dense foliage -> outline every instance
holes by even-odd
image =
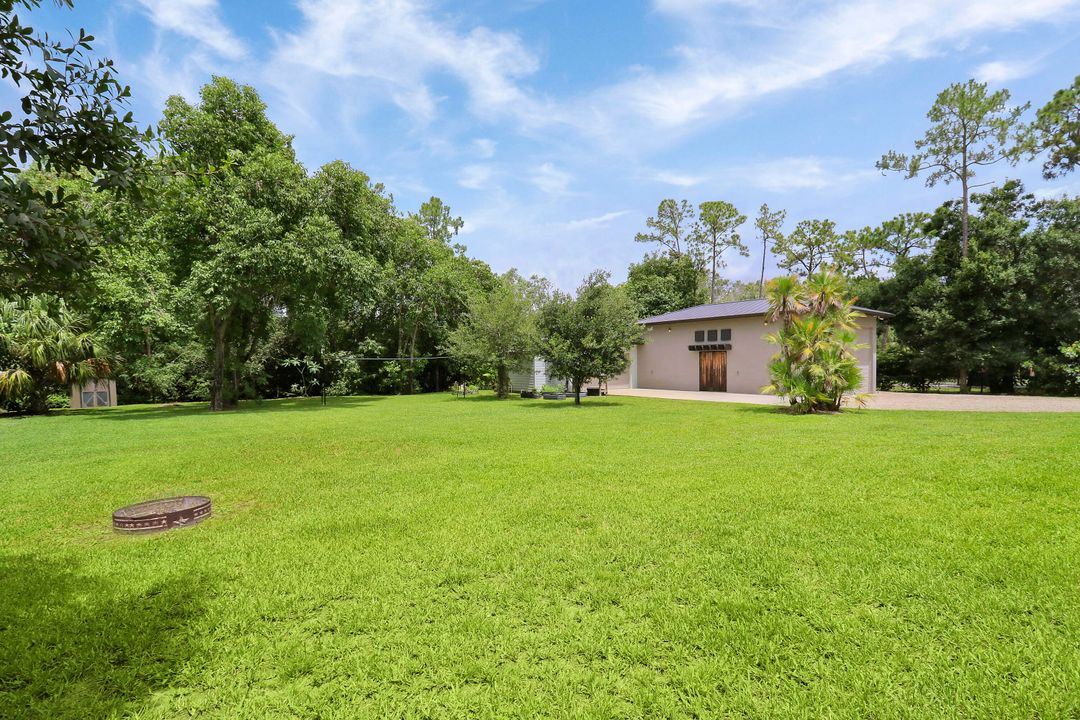
[[[0,78],[11,84],[20,97],[16,109],[0,111],[0,286],[20,294],[58,291],[91,266],[99,237],[85,215],[79,195],[55,180],[57,174],[79,173],[88,180],[82,196],[94,189],[137,190],[144,137],[135,126],[127,106],[130,90],[118,81],[111,60],[91,57],[93,37],[80,30],[65,43],[37,34],[16,12],[40,6],[41,0],[0,0]],[[22,172],[28,165],[48,171],[45,175]],[[57,0],[59,5],[71,7],[71,0]]]
[[[904,381],[918,386],[960,374],[962,369],[994,392],[1012,392],[1022,380],[1030,391],[1057,393],[1075,392],[1065,369],[1068,359],[1061,349],[1080,339],[1080,201],[1074,198],[1036,202],[1016,181],[973,198],[978,211],[970,217],[970,246],[967,258],[961,255],[961,217],[955,202],[943,205],[927,223],[927,231],[935,240],[932,251],[906,258],[897,264],[894,275],[879,286],[877,303],[897,310],[893,324],[903,344],[912,350],[896,370],[905,375]]]
[[[509,393],[510,372],[530,366],[538,350],[535,310],[528,284],[514,272],[498,277],[491,292],[473,294],[469,301],[466,314],[459,325],[450,333],[447,343],[447,350],[468,378],[477,379],[489,376],[494,378],[498,398],[506,398]]]
[[[580,390],[587,380],[595,379],[601,383],[625,371],[629,364],[629,351],[632,345],[641,341],[642,335],[635,306],[624,290],[609,283],[607,273],[596,271],[586,278],[574,296],[556,291],[541,309],[539,318],[540,354],[547,362],[551,375],[570,381],[576,403],[580,403]]]
[[[843,397],[859,389],[862,379],[855,355],[857,321],[862,315],[855,311],[844,280],[839,274],[829,270],[821,270],[803,281],[795,276],[775,278],[766,287],[766,295],[769,305],[768,321],[780,324],[778,330],[766,338],[778,349],[768,365],[770,384],[762,391],[788,398],[792,412],[840,411]]]

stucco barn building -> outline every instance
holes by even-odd
[[[764,322],[769,303],[763,299],[697,306],[641,320],[645,328],[645,343],[631,349],[631,366],[621,383],[633,388],[744,393],[758,394],[768,382],[767,364],[777,349],[765,340],[766,335],[777,330],[776,325]],[[864,381],[863,392],[876,388],[876,339],[879,319],[888,319],[892,314],[867,308],[857,308],[864,316],[858,320],[858,344],[867,346],[855,351]]]

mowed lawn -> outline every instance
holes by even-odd
[[[118,408],[0,422],[0,717],[84,718],[645,717],[1059,718],[1080,716],[1080,415],[851,412],[836,416],[791,417],[763,407],[626,398],[588,399],[584,404],[430,396],[266,402],[216,416],[198,406]],[[148,498],[195,493],[212,495],[215,516],[196,527],[148,537],[121,537],[109,529],[112,509]]]

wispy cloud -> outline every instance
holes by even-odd
[[[497,142],[489,138],[479,138],[472,141],[471,145],[474,153],[482,159],[489,159],[495,155]]]
[[[600,135],[609,135],[632,119],[652,134],[657,130],[678,131],[714,121],[767,95],[808,87],[840,72],[869,69],[897,59],[922,59],[941,52],[980,33],[1007,30],[1029,23],[1058,21],[1065,12],[1076,10],[1076,0],[913,0],[900,4],[887,0],[859,0],[818,4],[788,0],[766,3],[711,2],[707,0],[655,0],[654,9],[685,31],[685,42],[673,50],[674,65],[668,69],[642,68],[634,77],[609,87],[598,89],[576,116],[581,123]],[[748,39],[742,25],[748,23],[763,29]]]
[[[246,45],[229,29],[221,18],[218,0],[136,0],[156,27],[194,39],[212,50],[224,58],[231,60],[242,60],[248,53]]]
[[[490,189],[495,172],[495,168],[491,165],[487,164],[471,164],[462,168],[458,176],[458,184],[464,188],[476,190]]]
[[[301,0],[299,7],[304,22],[297,32],[282,35],[271,63],[273,74],[284,75],[284,82],[297,75],[311,77],[312,73],[333,78],[362,80],[383,91],[390,100],[421,121],[428,122],[436,115],[440,98],[432,91],[430,82],[436,74],[449,74],[466,88],[471,109],[480,116],[490,117],[509,112],[530,101],[516,81],[535,72],[540,67],[536,56],[527,49],[515,33],[495,31],[483,26],[460,27],[453,21],[438,17],[431,5],[421,0]]]
[[[549,195],[560,195],[566,193],[573,178],[571,174],[556,167],[553,163],[547,162],[537,168],[531,178],[531,182],[540,190]]]
[[[797,191],[818,191],[843,189],[879,177],[880,173],[872,168],[861,167],[843,159],[811,156],[778,158],[726,168],[723,175],[727,184],[745,184],[768,192],[781,193]]]
[[[629,214],[630,210],[622,210],[607,213],[597,216],[568,221],[558,225],[562,229],[572,231],[586,229],[592,229],[605,226],[609,224],[614,220]]]

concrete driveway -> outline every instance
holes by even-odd
[[[866,407],[870,409],[895,410],[973,411],[993,412],[1080,412],[1080,398],[986,395],[968,395],[941,393],[917,393],[879,392],[871,395]],[[641,397],[782,406],[784,402],[774,396],[730,393],[618,388],[609,388],[609,395]]]

